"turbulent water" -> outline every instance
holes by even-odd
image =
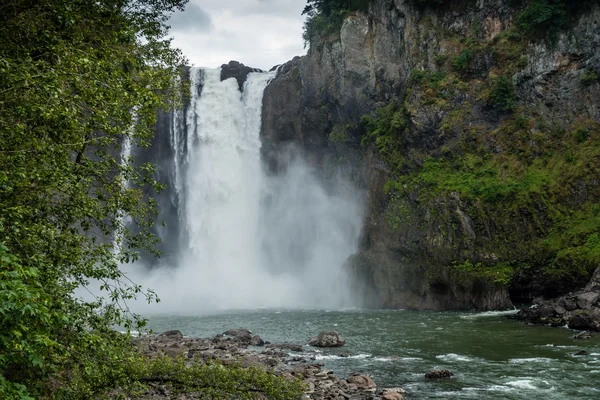
[[[269,341],[303,344],[312,336],[323,330],[335,329],[348,341],[345,347],[316,353],[316,359],[341,377],[356,372],[369,373],[380,387],[401,386],[407,390],[407,399],[600,399],[600,337],[585,341],[572,339],[573,331],[541,326],[531,326],[507,319],[505,313],[438,313],[398,311],[291,311],[263,310],[251,312],[232,312],[220,315],[151,317],[150,327],[158,332],[169,329],[180,329],[185,335],[205,337],[221,333],[230,328],[245,327]],[[433,368],[449,369],[456,375],[449,380],[429,381],[424,378],[424,373]],[[589,355],[575,356],[578,350],[586,350]],[[350,357],[338,357],[343,352]],[[305,346],[307,353],[314,350]]]
[[[177,225],[177,232],[161,239],[172,246],[176,243],[176,256],[149,271],[141,267],[131,268],[134,280],[154,289],[163,302],[154,311],[187,312],[208,312],[223,309],[254,309],[262,307],[336,307],[353,304],[342,267],[346,259],[354,252],[361,225],[361,197],[357,190],[342,179],[328,180],[326,185],[300,157],[292,157],[284,174],[276,176],[267,175],[260,160],[260,137],[263,90],[276,73],[251,73],[241,92],[235,79],[220,81],[221,70],[191,68],[192,97],[185,111],[172,114],[170,137],[171,168],[173,176],[172,200],[178,215],[167,223]]]

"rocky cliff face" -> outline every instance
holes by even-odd
[[[511,306],[511,300],[522,301],[541,295],[554,296],[584,284],[600,261],[600,146],[600,54],[600,5],[596,2],[570,2],[541,26],[533,17],[532,2],[505,0],[455,0],[432,6],[412,0],[372,0],[368,15],[358,13],[348,16],[338,38],[314,38],[307,56],[287,62],[265,92],[263,113],[263,154],[273,172],[285,167],[281,150],[293,144],[326,173],[332,162],[350,167],[357,184],[367,189],[368,210],[359,251],[346,266],[357,278],[357,288],[373,306],[420,309],[499,309]]]

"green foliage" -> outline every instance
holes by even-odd
[[[142,363],[136,362],[135,366],[143,366],[132,374],[134,379],[173,382],[173,389],[177,391],[194,392],[201,393],[204,398],[234,398],[247,399],[266,398],[276,400],[298,399],[304,391],[303,384],[298,380],[289,381],[279,378],[260,367],[244,367],[237,365],[230,365],[224,366],[218,363],[200,364],[194,363],[188,364],[187,359],[182,357],[173,359],[166,356],[159,356],[158,358]]]
[[[567,0],[531,0],[525,9],[517,18],[517,24],[525,33],[532,33],[546,31],[554,34],[560,30],[565,28],[568,22],[568,15],[566,9],[566,4]]]
[[[304,24],[303,31],[303,36],[305,47],[310,44],[312,39],[316,37],[321,37],[338,34],[348,13],[354,11],[360,11],[367,12],[371,0],[307,0],[307,4],[303,10],[302,15],[308,15]]]
[[[464,198],[471,199],[480,199],[490,202],[500,202],[509,199],[515,199],[533,191],[538,191],[549,182],[549,177],[539,173],[533,169],[518,179],[503,177],[500,169],[495,166],[493,161],[484,159],[474,154],[467,154],[455,163],[442,159],[430,158],[426,159],[418,174],[409,181],[415,184],[425,184],[432,189],[429,193],[434,196],[444,193],[457,192]]]
[[[598,3],[598,0],[528,0],[525,9],[517,16],[516,23],[520,30],[526,34],[532,36],[546,36],[552,40],[556,39],[557,35],[568,26],[573,17],[578,14],[585,11],[585,8]]]
[[[516,94],[515,87],[514,83],[510,77],[506,76],[500,76],[495,82],[491,94],[490,98],[493,104],[497,109],[505,111],[513,111],[516,107]]]
[[[165,23],[172,11],[183,8],[187,0],[42,0],[5,0],[0,7],[0,162],[0,314],[0,398],[5,399],[72,399],[113,398],[116,388],[140,388],[156,377],[178,380],[189,386],[207,385],[201,390],[216,398],[232,397],[251,398],[263,393],[268,398],[294,398],[298,388],[269,374],[253,369],[189,366],[183,360],[145,359],[131,347],[130,336],[115,332],[113,326],[142,330],[146,322],[128,310],[127,301],[141,295],[154,302],[156,296],[130,281],[119,268],[120,263],[136,261],[140,248],[155,254],[156,239],[150,232],[156,213],[154,200],[147,194],[163,189],[161,184],[153,180],[153,165],[136,165],[132,157],[121,159],[121,149],[125,142],[146,147],[153,136],[158,111],[181,106],[188,89],[179,72],[186,61],[179,51],[171,48]],[[74,290],[84,290],[91,281],[99,282],[106,295],[92,301],[81,301]],[[124,224],[127,215],[135,227]]]
[[[466,73],[470,68],[470,64],[473,58],[473,52],[469,49],[463,49],[459,55],[453,58],[452,62],[452,66],[457,72]]]
[[[409,83],[416,85],[425,85],[430,88],[440,89],[440,83],[446,78],[446,74],[443,72],[416,69],[412,71],[410,76]]]
[[[589,69],[586,69],[584,73],[582,75],[580,79],[580,81],[584,86],[588,86],[594,83],[599,81],[599,77],[597,73],[593,70]]]
[[[349,130],[353,129],[356,126],[353,124],[336,124],[333,128],[328,137],[331,143],[343,143],[347,141],[349,137]]]
[[[53,300],[43,289],[39,279],[39,272],[35,267],[23,267],[16,256],[9,254],[5,245],[0,243],[0,304],[0,368],[0,392],[4,398],[29,398],[29,394],[26,386],[13,381],[15,369],[25,369],[29,378],[37,377],[43,370],[45,362],[49,354],[57,348],[58,344],[52,334],[52,327],[68,320],[67,316],[56,309],[53,305]]]
[[[390,103],[387,106],[377,109],[374,115],[366,115],[361,118],[361,123],[365,128],[366,132],[361,141],[361,143],[364,147],[373,143],[390,166],[394,167],[398,167],[403,163],[402,144],[402,136],[408,127],[409,119],[406,110],[400,107],[395,103]]]
[[[470,279],[482,279],[486,281],[506,286],[511,282],[511,280],[515,273],[515,268],[512,263],[508,262],[500,263],[493,265],[486,265],[482,263],[476,263],[474,264],[468,260],[462,263],[454,263],[452,266],[455,271],[460,277]]]
[[[72,399],[88,399],[94,396],[102,398],[121,396],[134,399],[142,396],[149,382],[165,384],[172,393],[196,394],[203,398],[220,399],[224,398],[247,399],[267,398],[277,400],[298,399],[304,390],[302,382],[298,380],[287,380],[276,376],[260,367],[243,367],[239,365],[223,365],[217,362],[203,363],[189,360],[182,356],[174,358],[162,355],[152,358],[145,357],[129,348],[120,358],[121,363],[86,371],[78,371],[74,375],[68,392],[58,391],[57,396]],[[114,387],[119,387],[115,394]]]

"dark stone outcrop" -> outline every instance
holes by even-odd
[[[308,342],[308,346],[321,347],[341,347],[345,345],[345,340],[335,331],[328,331],[326,332],[321,332],[318,336],[311,338]]]
[[[255,68],[248,67],[243,64],[236,61],[231,61],[227,64],[223,64],[221,67],[221,81],[231,78],[235,78],[237,80],[240,91],[243,91],[243,87],[248,75],[253,72],[263,72],[262,70]]]
[[[260,336],[254,334],[250,331],[246,329],[242,328],[232,329],[227,331],[222,334],[225,336],[230,336],[235,338],[239,340],[243,343],[247,345],[258,346],[263,346],[265,343]]]
[[[296,352],[300,352],[305,351],[303,347],[299,345],[287,343],[283,343],[281,344],[267,344],[265,348],[272,349],[287,350]]]
[[[516,318],[542,324],[549,324],[553,326],[567,326],[572,329],[595,331],[600,331],[600,267],[594,273],[590,281],[582,290],[550,300],[537,299],[533,306],[522,310],[514,317]]]
[[[440,370],[432,370],[428,372],[425,374],[425,378],[430,379],[439,379],[450,378],[455,375],[454,374],[448,370],[442,369]]]

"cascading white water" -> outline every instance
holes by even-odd
[[[260,139],[262,100],[264,89],[277,72],[249,74],[242,93],[235,78],[222,81],[220,70],[191,68],[190,75],[192,86],[192,97],[186,112],[174,115],[173,123],[185,117],[185,132],[180,131],[183,124],[174,123],[171,133],[175,167],[175,187],[179,201],[180,237],[165,240],[181,240],[180,253],[175,266],[162,266],[147,276],[134,274],[134,279],[156,290],[164,305],[158,309],[164,312],[200,313],[228,309],[252,309],[264,307],[303,308],[348,306],[348,285],[341,272],[344,261],[354,252],[361,221],[361,201],[355,190],[340,190],[343,184],[326,190],[301,160],[292,161],[285,176],[269,177],[264,175],[260,157]]]

